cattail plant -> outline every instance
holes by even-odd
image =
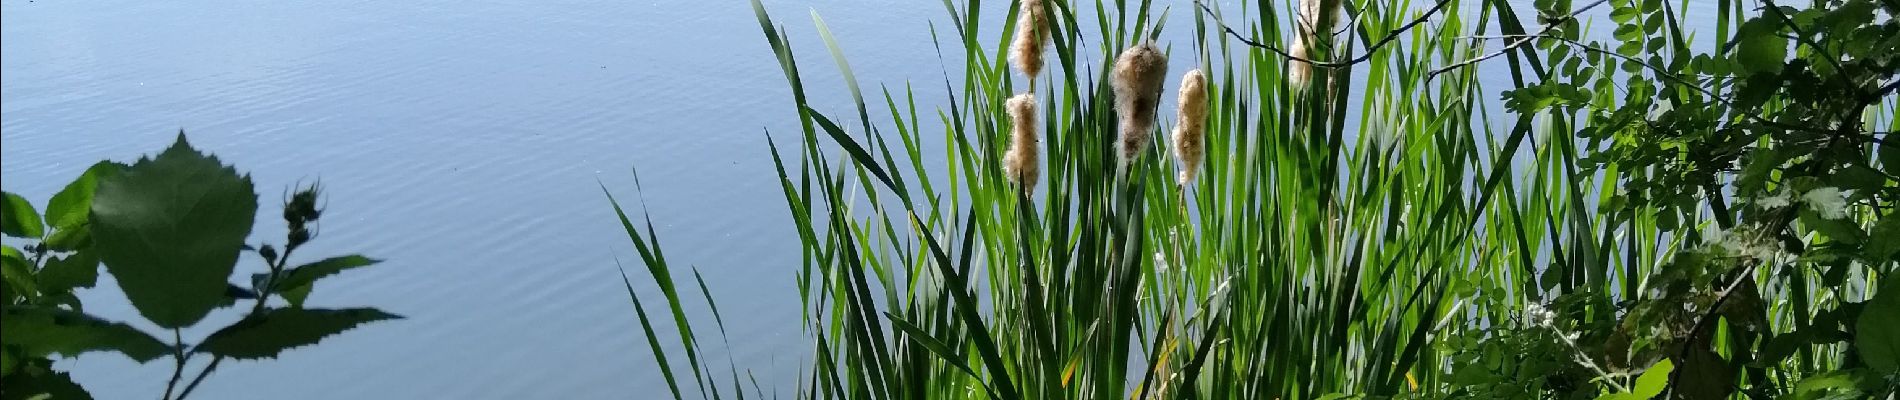
[[[1038,137],[1036,133],[1036,100],[1033,93],[1023,93],[1010,98],[1006,103],[1006,108],[1012,119],[1010,147],[1004,157],[1004,166],[1008,179],[1020,185],[1023,192],[1033,192],[1038,180],[1039,170]],[[1026,4],[1034,0],[1025,0]]]
[[[1128,165],[1149,141],[1149,134],[1153,129],[1157,104],[1162,87],[1167,60],[1165,55],[1151,42],[1144,41],[1125,50],[1119,56],[1114,67],[1111,84],[1115,94],[1115,107],[1118,114],[1120,135],[1119,146],[1121,164]]]
[[[1312,60],[1316,51],[1312,48],[1319,43],[1323,35],[1327,35],[1331,24],[1343,0],[1300,0],[1298,17],[1296,21],[1294,42],[1289,53],[1296,58]],[[1302,61],[1292,61],[1287,76],[1289,82],[1296,88],[1305,88],[1312,73],[1313,64]]]
[[[1035,80],[1043,65],[1043,56],[1044,46],[1050,36],[1046,26],[1046,12],[1041,0],[1020,0],[1020,10],[1011,50],[1011,60],[1029,81],[1029,90],[1032,94],[1035,90]]]
[[[1178,103],[1177,124],[1171,136],[1175,155],[1180,163],[1179,184],[1185,186],[1194,179],[1203,156],[1203,139],[1207,109],[1206,77],[1202,70],[1194,69],[1186,73],[1182,78],[1178,92]]]

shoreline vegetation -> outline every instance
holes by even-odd
[[[793,394],[800,398],[1062,399],[1563,398],[1879,398],[1900,388],[1900,288],[1891,281],[1900,240],[1896,81],[1900,5],[1890,0],[1820,1],[1789,8],[1772,2],[1717,1],[1715,32],[1684,32],[1685,3],[1660,0],[1537,1],[1529,11],[1501,1],[1444,0],[1426,4],[1328,0],[1157,8],[1150,2],[1010,1],[1000,34],[979,36],[981,4],[946,2],[950,24],[933,27],[941,49],[963,50],[962,84],[943,82],[951,101],[938,112],[945,149],[926,148],[911,85],[884,87],[867,102],[839,44],[814,11],[813,21],[855,100],[855,110],[820,110],[809,104],[792,39],[757,0],[752,8],[794,94],[799,133],[768,132],[770,153],[803,250],[796,269],[809,357]],[[697,295],[668,263],[652,225],[632,216],[607,194],[644,265],[621,270],[648,344],[673,398],[777,397],[778,386],[762,384],[728,358],[723,369],[701,349],[728,341],[712,289],[691,269]],[[1507,64],[1510,87],[1483,89],[1475,74],[1480,63]],[[681,306],[690,300],[709,303],[718,332],[692,325]],[[1164,28],[1193,30],[1188,43],[1155,43]],[[1163,26],[1169,14],[1190,11],[1192,27]],[[1583,35],[1592,24],[1611,26],[1613,41]],[[637,293],[632,279],[652,279],[660,293]],[[1188,71],[1167,71],[1170,58],[1195,60]],[[1487,110],[1480,100],[1502,95],[1506,110]],[[1691,50],[1692,39],[1717,43],[1712,54]],[[671,329],[681,341],[665,344],[657,332]]]

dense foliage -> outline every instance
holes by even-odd
[[[322,215],[320,186],[302,186],[286,198],[282,214],[289,228],[282,245],[246,245],[259,207],[251,178],[190,146],[181,132],[176,143],[157,155],[129,165],[108,161],[98,162],[48,201],[43,215],[24,197],[5,192],[4,235],[24,241],[24,246],[4,246],[4,314],[0,314],[0,399],[83,399],[91,397],[64,372],[55,369],[54,360],[95,352],[118,353],[142,363],[169,357],[176,365],[162,399],[184,399],[227,358],[245,360],[273,358],[290,348],[310,345],[364,323],[401,318],[373,308],[325,309],[303,307],[317,280],[343,271],[372,265],[379,261],[357,255],[334,257],[293,266],[290,256],[317,236],[317,222]],[[171,331],[169,342],[133,326],[89,315],[75,292],[96,285],[102,264],[140,315],[155,325]],[[242,306],[248,309],[243,318],[192,344],[182,340],[180,329],[193,326],[214,310]],[[253,274],[244,285],[228,283],[242,255],[255,253],[268,267],[268,272]],[[193,377],[187,370],[193,358],[210,357]]]
[[[770,148],[804,253],[798,277],[813,355],[797,395],[806,398],[1158,399],[1163,398],[1860,398],[1892,396],[1900,385],[1900,287],[1891,279],[1900,247],[1900,144],[1894,141],[1900,1],[1820,0],[1800,8],[1719,0],[1714,15],[1688,15],[1688,3],[1662,0],[1540,0],[1525,18],[1507,1],[1413,3],[1315,0],[1240,5],[1195,4],[1193,40],[1166,47],[1208,73],[1207,137],[1184,140],[1205,152],[1205,170],[1194,180],[1197,157],[1169,163],[1166,149],[1147,148],[1126,163],[1114,156],[1118,117],[1117,53],[1157,36],[1168,12],[1142,2],[1010,1],[999,37],[980,37],[981,2],[947,3],[951,29],[937,31],[941,49],[962,50],[961,80],[943,79],[950,105],[936,113],[947,149],[926,149],[911,87],[883,88],[883,104],[867,103],[835,37],[813,16],[856,104],[841,120],[809,103],[790,37],[754,2],[762,28],[792,87],[801,129],[792,146]],[[703,352],[650,222],[643,231],[622,210],[621,220],[668,305],[692,381],[683,382],[631,282],[627,288],[672,397],[768,395],[732,366],[728,385]],[[1023,49],[1018,29],[1048,29],[1051,73],[1013,75],[1005,52]],[[1042,164],[1020,166],[1018,121],[1040,121]],[[1485,92],[1475,71],[1500,64],[1510,72],[1508,87]],[[1610,33],[1590,34],[1590,11],[1607,5]],[[1684,18],[1716,19],[1700,45]],[[1508,114],[1491,114],[1479,100],[1501,94]],[[1014,21],[1038,4],[1047,21]],[[1150,143],[1167,146],[1169,129],[1156,129]]]
[[[1573,132],[1583,154],[1568,175],[1597,177],[1607,190],[1598,198],[1600,217],[1587,225],[1597,236],[1564,244],[1595,252],[1553,261],[1536,289],[1549,315],[1526,328],[1499,329],[1456,348],[1474,354],[1473,365],[1492,365],[1467,379],[1466,394],[1502,396],[1487,390],[1503,376],[1521,376],[1527,397],[1592,398],[1604,385],[1629,386],[1629,376],[1665,362],[1674,368],[1665,391],[1680,398],[1873,397],[1895,393],[1900,291],[1891,278],[1900,246],[1900,183],[1900,140],[1893,140],[1895,72],[1900,69],[1900,1],[1820,0],[1796,9],[1767,0],[1751,11],[1738,1],[1721,2],[1712,41],[1698,48],[1676,20],[1687,11],[1658,0],[1610,0],[1613,41],[1587,40],[1567,1],[1539,1],[1539,14],[1556,21],[1546,30],[1514,40],[1534,42],[1543,61],[1533,84],[1506,93],[1507,104],[1515,113],[1544,117],[1553,133]]]

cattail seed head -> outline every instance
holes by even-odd
[[[1184,75],[1178,90],[1178,105],[1177,124],[1171,136],[1175,154],[1180,164],[1179,184],[1185,186],[1194,180],[1199,166],[1203,158],[1205,122],[1207,110],[1206,76],[1200,69],[1194,69]]]
[[[1294,57],[1312,60],[1317,52],[1312,47],[1316,46],[1324,35],[1329,35],[1332,23],[1336,18],[1337,11],[1344,2],[1341,0],[1300,0],[1298,17],[1296,21],[1294,41],[1289,52]],[[1288,81],[1296,88],[1305,88],[1312,74],[1313,66],[1307,62],[1291,61],[1287,75]]]
[[[1162,88],[1167,61],[1165,56],[1153,43],[1144,41],[1123,51],[1117,59],[1112,74],[1111,85],[1116,97],[1116,110],[1120,117],[1119,122],[1120,137],[1119,144],[1121,163],[1125,165],[1132,161],[1147,144],[1154,125],[1157,104]]]
[[[1039,177],[1039,162],[1036,111],[1036,99],[1032,93],[1024,93],[1007,99],[1006,108],[1012,119],[1010,148],[1004,155],[1004,165],[1007,178],[1020,185],[1025,192],[1033,192]]]
[[[1029,79],[1031,92],[1034,92],[1034,83],[1043,65],[1044,46],[1049,36],[1049,32],[1046,28],[1046,11],[1041,0],[1020,0],[1020,7],[1016,30],[1011,49],[1011,61]]]

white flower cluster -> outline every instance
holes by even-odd
[[[1529,304],[1525,311],[1525,321],[1532,326],[1550,327],[1554,326],[1555,314],[1540,304]]]
[[[1810,191],[1803,195],[1801,200],[1823,218],[1832,219],[1838,219],[1846,217],[1846,201],[1839,189],[1831,187],[1822,187]]]
[[[1785,189],[1772,196],[1756,199],[1752,202],[1763,209],[1772,209],[1790,206],[1790,195]]]
[[[1727,254],[1747,257],[1759,260],[1769,260],[1783,252],[1783,248],[1779,242],[1754,234],[1753,230],[1743,226],[1733,231],[1725,231],[1717,228],[1704,236],[1704,244],[1707,248],[1719,250]]]
[[[1773,209],[1791,206],[1796,201],[1805,204],[1811,209],[1824,218],[1831,219],[1845,218],[1847,202],[1840,189],[1832,187],[1820,187],[1795,196],[1785,189],[1771,196],[1754,199],[1750,201],[1757,206],[1766,209]]]

